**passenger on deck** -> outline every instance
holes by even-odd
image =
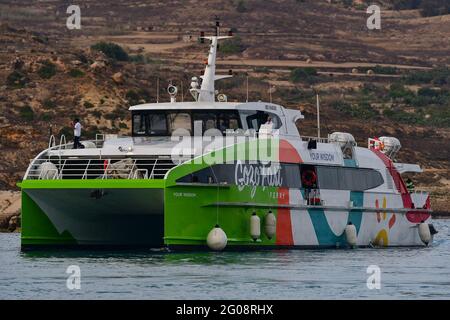
[[[73,123],[74,129],[74,138],[73,149],[77,149],[79,148],[83,149],[84,147],[84,145],[80,143],[81,131],[81,129],[82,127],[78,118],[76,118]]]

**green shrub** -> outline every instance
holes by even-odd
[[[130,60],[128,55],[122,47],[114,43],[100,42],[90,47],[92,48],[91,49],[103,52],[105,55],[111,59],[119,61],[126,61]]]
[[[426,17],[442,15],[445,15],[450,13],[450,2],[447,0],[422,0],[420,6],[422,16]]]
[[[45,79],[49,79],[56,75],[56,65],[51,62],[52,61],[46,60],[38,71],[38,75],[42,78]]]
[[[254,70],[255,72],[262,73],[268,73],[270,72],[270,68],[266,67],[255,67]]]
[[[290,80],[295,83],[302,82],[313,83],[318,79],[316,79],[318,74],[316,69],[312,67],[307,67],[305,68],[295,68],[291,71],[290,76]]]
[[[243,0],[239,0],[236,5],[236,11],[242,13],[247,11],[247,8],[245,2]]]
[[[49,112],[45,113],[43,113],[41,117],[41,120],[46,122],[50,121],[53,117],[53,114]]]
[[[393,75],[397,74],[398,71],[397,68],[393,67],[389,67],[377,65],[372,69],[376,74],[382,74]]]
[[[128,101],[130,105],[137,105],[141,103],[141,100],[148,101],[152,98],[151,97],[148,91],[144,89],[140,89],[136,90],[130,90],[127,92],[125,97]]]
[[[423,118],[420,114],[416,113],[409,113],[402,110],[385,109],[383,112],[383,115],[393,121],[409,124],[421,124],[425,123]]]
[[[331,103],[332,107],[337,110],[352,117],[359,118],[367,120],[378,116],[378,112],[371,107],[370,104],[364,102],[357,104],[351,104],[346,102],[340,101],[335,101]]]
[[[396,10],[406,10],[417,9],[421,3],[422,0],[393,0],[393,8]]]
[[[85,74],[82,70],[76,69],[71,69],[69,73],[69,76],[75,78],[83,77]]]
[[[242,39],[238,36],[236,36],[232,38],[224,41],[224,42],[219,45],[218,51],[223,54],[237,54],[242,52],[246,49],[242,42]]]
[[[8,76],[6,80],[6,85],[11,88],[18,89],[23,88],[29,81],[29,80],[25,73],[24,73],[20,71],[16,70],[11,73]]]
[[[119,128],[124,129],[128,129],[128,125],[126,123],[120,122],[119,124]]]
[[[441,90],[429,88],[425,87],[426,88],[421,88],[418,90],[417,99],[423,101],[420,105],[422,106],[434,104],[439,105],[450,105],[450,92],[446,90]]]
[[[102,114],[100,111],[94,110],[90,112],[93,116],[97,118],[101,118]]]
[[[21,107],[19,110],[20,117],[27,121],[32,121],[34,118],[34,112],[32,108],[29,106],[28,105]]]
[[[106,113],[104,117],[106,119],[110,120],[114,120],[118,119],[117,115],[114,113]]]
[[[389,89],[389,97],[395,99],[403,99],[409,97],[414,97],[414,93],[411,91],[405,88],[402,84],[398,83],[392,83]]]
[[[43,108],[48,109],[52,109],[56,107],[57,106],[55,102],[49,99],[45,99],[47,100],[44,100],[42,104]]]
[[[450,84],[450,68],[446,67],[440,67],[442,68],[437,68],[427,71],[417,71],[409,73],[405,78],[405,82],[409,84],[426,84],[445,85]]]
[[[87,109],[94,108],[94,106],[91,102],[87,101],[86,100],[83,104],[83,106]]]

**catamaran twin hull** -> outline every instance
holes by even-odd
[[[207,236],[217,224],[227,235],[226,249],[308,248],[365,246],[423,246],[432,241],[424,240],[420,233],[420,227],[430,220],[430,201],[428,195],[408,192],[392,161],[380,151],[356,147],[355,152],[359,161],[339,159],[332,151],[309,150],[304,142],[290,142],[282,139],[279,144],[279,161],[269,165],[237,157],[235,161],[210,164],[204,161],[188,161],[171,169],[163,179],[31,179],[22,181],[22,248],[32,248],[50,246],[100,247],[104,248],[135,247],[181,249],[207,249]],[[260,226],[255,226],[255,215]]]

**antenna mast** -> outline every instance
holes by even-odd
[[[159,77],[157,77],[157,98],[156,102],[159,103]]]
[[[250,101],[249,100],[249,76],[247,71],[246,76],[246,102]]]
[[[317,112],[317,122],[318,136],[319,140],[321,138],[320,121],[320,108],[319,95],[317,92],[316,96]]]
[[[216,59],[218,43],[218,40],[230,38],[232,36],[219,36],[220,24],[219,19],[216,15],[215,22],[215,36],[201,36],[202,39],[207,39],[211,41],[209,54],[208,59],[202,79],[201,87],[199,91],[198,100],[196,101],[211,102],[215,102],[215,81],[231,77],[231,75],[215,75],[216,67]]]

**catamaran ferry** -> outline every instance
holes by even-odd
[[[76,149],[62,137],[58,145],[52,136],[48,147],[32,160],[21,183],[22,197],[22,248],[60,247],[93,248],[143,247],[147,248],[228,250],[237,249],[318,248],[385,246],[426,246],[432,243],[435,231],[431,223],[430,196],[425,193],[408,190],[401,175],[406,172],[421,172],[419,165],[398,163],[394,160],[401,144],[395,137],[370,138],[368,147],[359,147],[350,133],[335,132],[326,138],[302,136],[299,131],[303,117],[300,111],[287,109],[280,105],[264,102],[227,103],[227,97],[215,91],[215,82],[228,76],[215,75],[217,42],[225,37],[216,32],[214,36],[202,37],[210,42],[209,55],[201,81],[194,76],[190,91],[193,98],[191,102],[176,102],[177,87],[169,85],[170,102],[144,104],[131,107],[132,137],[98,136],[94,141],[82,141],[85,149]]]

